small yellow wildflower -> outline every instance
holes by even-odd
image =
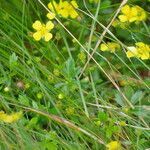
[[[100,50],[103,51],[107,51],[114,52],[121,47],[120,46],[118,43],[112,42],[107,42],[107,44],[101,44],[100,46]]]
[[[147,16],[147,15],[144,9],[138,6],[134,6],[135,9],[136,7],[137,12],[136,21],[142,21],[146,20]]]
[[[150,45],[148,45],[142,42],[138,42],[134,44],[136,45],[136,47],[132,46],[133,47],[128,47],[128,52],[127,50],[126,54],[128,58],[134,57],[141,58],[143,60],[150,59]]]
[[[146,12],[141,7],[137,6],[130,7],[129,5],[126,5],[123,7],[122,8],[121,10],[122,14],[118,16],[120,17],[118,17],[121,22],[133,22],[138,21],[136,22],[141,21],[142,21],[146,19]]]
[[[125,5],[124,8],[123,6],[121,10],[122,14],[123,15],[119,15],[119,17],[117,18],[119,18],[121,22],[125,22],[129,21],[130,22],[134,22],[136,19],[137,13],[137,9],[133,8],[135,7],[130,7],[129,5]]]
[[[7,114],[2,111],[0,111],[0,121],[2,121],[6,123],[12,123],[18,121],[21,117],[22,116],[22,112],[13,113],[9,115]]]
[[[54,24],[50,21],[47,22],[46,25],[41,23],[41,22],[37,20],[37,21],[34,22],[32,26],[35,30],[38,30],[33,34],[33,38],[37,41],[38,41],[42,38],[44,38],[45,41],[49,41],[52,37],[52,34],[48,32],[50,31],[54,28]]]
[[[121,150],[121,146],[120,142],[116,141],[111,141],[111,142],[106,145],[106,146],[108,149],[109,150]]]
[[[107,45],[108,44],[101,44],[100,46],[100,50],[103,51],[108,51],[109,49]]]
[[[137,57],[138,53],[136,47],[132,46],[131,47],[127,47],[128,51],[127,50],[126,54],[128,58],[134,57]]]
[[[76,10],[74,9],[78,8],[78,6],[75,0],[73,0],[69,3],[70,2],[60,0],[60,2],[58,4],[54,1],[49,3],[48,6],[48,7],[53,13],[55,12],[65,18],[68,18],[70,16],[72,18],[77,18],[78,16],[78,14]]]
[[[139,42],[135,43],[135,44],[137,48],[138,53],[138,57],[142,59],[142,60],[149,59],[150,59],[150,45],[148,45],[142,42]]]

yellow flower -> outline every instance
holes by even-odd
[[[33,34],[33,38],[37,41],[38,41],[42,38],[44,38],[45,41],[49,41],[52,37],[52,34],[48,32],[50,31],[54,28],[54,24],[50,21],[47,22],[46,25],[41,23],[41,22],[37,20],[37,21],[34,22],[32,26],[35,30],[38,30]]]
[[[63,8],[54,1],[53,1],[49,3],[48,6],[49,9],[54,12],[56,11],[58,14],[57,10],[58,11]]]
[[[132,46],[131,47],[127,47],[128,51],[127,50],[126,54],[128,58],[134,57],[137,57],[138,55],[138,53],[136,47]]]
[[[59,13],[62,17],[67,18],[69,17],[69,11],[67,10],[71,9],[68,7],[70,6],[69,2],[65,1],[64,2],[60,1],[59,5],[62,7],[59,11],[58,9],[58,15]]]
[[[21,117],[22,116],[22,112],[13,113],[9,115],[7,114],[2,111],[0,111],[0,121],[2,121],[6,123],[12,123],[18,121]]]
[[[78,17],[78,14],[76,10],[74,9],[78,8],[78,6],[75,0],[72,0],[70,3],[66,1],[63,1],[59,0],[61,1],[57,4],[55,1],[51,2],[48,4],[48,8],[54,13],[56,13],[60,15],[65,18],[68,18],[70,16],[71,18],[75,18]]]
[[[150,45],[148,45],[142,42],[139,42],[135,43],[135,44],[137,48],[138,54],[138,58],[139,56],[142,60],[149,59],[150,57]]]
[[[143,60],[150,59],[150,46],[142,42],[139,42],[135,43],[136,47],[132,46],[133,47],[128,47],[128,52],[127,50],[126,54],[128,58],[134,57],[141,58]]]
[[[112,42],[107,42],[107,44],[101,44],[100,46],[100,50],[103,51],[107,51],[114,52],[121,47],[120,46],[118,43]]]
[[[77,18],[78,17],[78,13],[77,12],[74,8],[78,8],[78,6],[75,0],[74,0],[72,1],[71,2],[70,9],[68,10],[70,13],[70,17],[73,18]]]
[[[108,149],[109,150],[121,150],[121,146],[120,142],[116,141],[111,141],[111,142],[106,145],[106,146]]]
[[[109,49],[107,45],[108,44],[101,44],[100,46],[100,50],[103,51],[108,51]]]
[[[145,10],[138,6],[135,6],[133,7],[137,9],[137,16],[136,21],[142,21],[146,20],[147,16],[146,12],[145,11]]]
[[[123,7],[122,8],[121,10],[122,14],[118,16],[120,17],[118,17],[121,22],[133,22],[138,21],[136,22],[141,21],[142,21],[146,19],[146,12],[141,7],[137,6],[130,7],[129,5],[126,5]]]
[[[117,18],[119,18],[121,22],[128,22],[126,21],[132,22],[136,21],[137,11],[137,9],[133,7],[128,6],[130,5],[125,5],[124,8],[123,6],[121,10],[122,14],[123,15],[119,15],[119,17]]]

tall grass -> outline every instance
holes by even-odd
[[[122,145],[122,149],[143,150],[150,148],[149,139],[150,135],[149,118],[150,111],[149,104],[149,62],[138,59],[139,58],[128,59],[125,53],[127,46],[138,41],[149,42],[149,33],[150,29],[146,21],[139,24],[135,28],[131,26],[125,29],[113,28],[112,24],[120,12],[121,7],[128,1],[100,1],[96,4],[85,1],[77,1],[79,5],[78,11],[80,15],[78,19],[62,18],[56,15],[55,22],[55,28],[53,32],[54,38],[49,42],[42,41],[38,42],[33,39],[32,34],[33,30],[32,25],[35,20],[40,20],[44,22],[48,20],[45,15],[49,10],[46,4],[50,1],[34,0],[7,0],[9,1],[1,0],[0,6],[0,105],[0,109],[8,113],[23,111],[23,116],[19,121],[11,124],[0,122],[0,149],[4,150],[13,149],[19,149],[24,150],[29,149],[54,150],[58,149],[79,150],[87,149],[95,150],[106,149],[106,145],[111,141],[119,141]],[[121,51],[113,53],[101,53],[98,46],[105,41],[113,41],[121,44]],[[145,9],[149,9],[146,0],[142,4]],[[83,56],[79,58],[79,53]],[[125,125],[120,124],[125,121]],[[7,86],[8,91],[4,90]],[[141,4],[138,0],[137,4]]]

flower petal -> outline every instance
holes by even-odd
[[[34,22],[32,26],[33,28],[37,30],[41,30],[42,26],[41,22],[38,20]]]
[[[138,42],[134,44],[137,46],[140,47],[144,46],[143,47],[146,45],[142,42]]]
[[[129,20],[129,22],[133,22],[137,20],[137,19],[136,15],[135,17],[131,17]]]
[[[149,53],[146,52],[141,55],[141,59],[144,60],[149,59],[150,56]]]
[[[72,0],[71,3],[75,8],[78,8],[78,5],[75,0]]]
[[[137,57],[138,53],[136,47],[132,46],[131,47],[127,47],[128,51],[127,50],[126,54],[128,58],[133,57]]]
[[[53,13],[49,13],[48,12],[47,17],[51,20],[55,18],[55,14]]]
[[[74,10],[70,12],[70,17],[74,19],[74,18],[78,17],[78,12],[77,14],[76,10]]]
[[[126,15],[127,14],[131,13],[130,12],[130,8],[131,9],[129,5],[124,5],[126,6],[122,7],[121,12]]]
[[[64,9],[62,10],[60,10],[59,13],[60,14],[63,16],[61,17],[68,18],[69,14],[68,10]]]
[[[146,52],[141,55],[141,59],[144,60],[149,59],[149,53]]]
[[[121,22],[125,22],[129,20],[128,19],[127,16],[123,15],[119,15],[119,17],[118,17]]]
[[[111,141],[111,142],[106,145],[106,146],[108,149],[109,150],[121,150],[122,148],[121,147],[121,143],[117,141]]]
[[[54,27],[54,23],[53,25],[52,21],[48,21],[46,24],[46,29],[49,30],[53,29]]]
[[[53,11],[54,11],[54,10],[57,6],[58,5],[54,0],[52,3],[51,1],[48,5],[48,8]]]
[[[109,49],[107,45],[105,44],[101,44],[100,46],[100,50],[103,51],[107,51]]]
[[[53,37],[51,33],[46,33],[44,37],[46,42],[47,42]]]
[[[136,6],[131,8],[131,12],[132,16],[137,16],[138,14],[138,10]]]
[[[38,31],[33,34],[33,38],[37,41],[39,41],[40,40],[42,36],[41,37],[41,33],[42,32]]]

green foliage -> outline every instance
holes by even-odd
[[[137,42],[143,42],[149,45],[150,26],[149,25],[149,1],[132,0],[127,3],[131,6],[139,5],[146,11],[148,16],[147,20],[140,22],[124,23],[120,23],[116,26],[111,25],[107,30],[107,33],[102,37],[104,29],[111,21],[120,5],[121,1],[101,0],[77,1],[79,8],[77,11],[79,15],[76,19],[68,18],[64,18],[59,15],[55,15],[59,20],[53,20],[55,26],[52,32],[53,37],[48,43],[43,40],[35,41],[32,36],[34,31],[32,25],[36,20],[40,20],[43,24],[49,20],[46,16],[47,12],[41,4],[36,0],[26,0],[22,1],[18,0],[1,0],[0,5],[0,107],[0,149],[5,150],[11,149],[16,150],[29,150],[33,149],[38,150],[85,150],[89,149],[94,150],[106,149],[106,144],[112,141],[119,141],[123,149],[140,150],[144,150],[149,148],[150,127],[149,110],[149,87],[150,83],[149,76],[149,60],[144,60],[134,57],[129,59],[126,55],[127,47],[133,46]],[[120,47],[117,51],[111,53],[110,51],[100,51],[99,45],[91,60],[88,53],[92,53],[99,39],[103,39],[99,44],[105,44],[109,42],[119,43]],[[24,115],[17,122],[11,123],[5,123],[1,121],[2,111],[8,114],[15,112],[22,111]],[[42,1],[47,6],[49,1]],[[72,126],[72,123],[77,126]]]

